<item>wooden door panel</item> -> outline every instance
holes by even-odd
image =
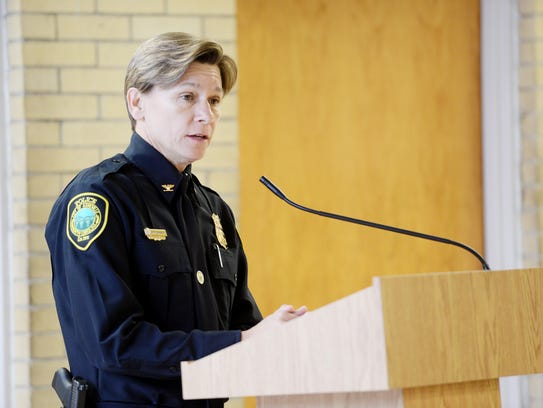
[[[371,276],[436,271],[480,269],[480,264],[469,254],[457,248],[321,218],[289,208],[257,181],[264,174],[294,200],[315,208],[459,240],[481,251],[483,246],[479,71],[479,2],[471,0],[396,0],[374,1],[348,0],[238,0],[238,50],[240,69],[239,96],[241,207],[240,228],[249,259],[251,287],[264,313],[271,313],[281,302],[303,303],[315,308],[370,284]]]

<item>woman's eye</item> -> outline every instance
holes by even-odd
[[[179,97],[184,101],[192,101],[194,98],[192,94],[183,94]]]
[[[221,100],[220,98],[211,98],[209,102],[211,106],[218,106],[220,104]]]

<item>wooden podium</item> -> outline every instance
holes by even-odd
[[[374,278],[372,286],[329,304],[283,325],[195,361],[181,363],[183,392],[185,399],[258,396],[258,407],[369,407],[373,408],[398,407],[459,407],[501,407],[498,377],[543,372],[543,269],[524,269],[519,270],[440,273]]]

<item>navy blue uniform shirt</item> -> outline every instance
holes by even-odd
[[[139,135],[134,134],[126,151],[80,172],[64,190],[53,207],[46,229],[46,239],[50,250],[53,274],[53,292],[72,374],[88,380],[91,385],[88,407],[110,408],[163,407],[222,407],[222,401],[182,401],[179,361],[197,359],[240,341],[241,332],[257,324],[263,318],[247,286],[247,263],[231,210],[216,193],[200,184],[189,167],[181,173]]]

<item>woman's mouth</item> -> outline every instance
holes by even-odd
[[[202,134],[199,133],[195,134],[190,134],[186,136],[190,138],[192,139],[201,140],[207,140],[208,138],[209,137],[205,134]]]

